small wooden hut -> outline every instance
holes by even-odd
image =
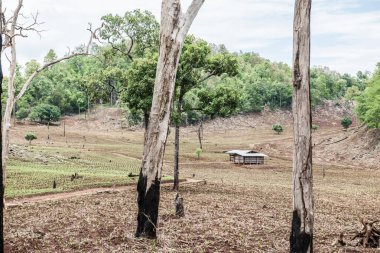
[[[225,152],[230,155],[230,161],[235,163],[236,164],[264,164],[265,159],[264,158],[268,156],[266,155],[253,150],[233,150]]]

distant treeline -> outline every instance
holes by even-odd
[[[101,18],[105,25],[100,32],[99,40],[103,43],[94,44],[92,48],[93,56],[76,57],[54,65],[37,76],[28,90],[16,104],[16,118],[21,119],[27,118],[36,119],[36,112],[32,113],[37,105],[46,104],[58,107],[62,114],[76,114],[87,111],[91,105],[100,104],[118,105],[128,111],[130,123],[138,123],[145,120],[149,111],[153,92],[156,60],[158,53],[159,24],[150,12],[136,10],[121,16],[109,14]],[[185,120],[192,123],[206,117],[225,116],[242,112],[262,111],[264,107],[274,108],[290,108],[292,99],[292,71],[290,66],[284,63],[272,62],[254,53],[230,53],[223,45],[217,46],[189,35],[186,40],[177,76],[176,100],[173,107],[177,113],[173,114],[174,120]],[[380,104],[379,100],[380,66],[372,78],[369,73],[360,71],[354,76],[347,74],[341,74],[326,67],[314,67],[311,71],[311,84],[312,106],[320,105],[324,100],[355,99],[359,102],[358,110],[359,118],[373,127],[379,127]],[[16,82],[19,87],[40,64],[32,59],[26,65],[17,67]],[[45,63],[55,60],[58,55],[51,49],[44,58]],[[7,80],[5,77],[3,90],[6,95]],[[5,103],[5,95],[1,103]],[[83,50],[78,46],[77,51]]]

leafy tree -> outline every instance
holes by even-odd
[[[342,125],[344,129],[348,129],[349,127],[352,123],[352,119],[348,117],[344,117],[341,121],[341,125]]]
[[[29,145],[32,143],[30,142],[34,140],[38,138],[37,137],[34,133],[28,133],[25,135],[25,139],[29,142]]]
[[[368,86],[361,95],[357,98],[358,104],[356,112],[357,112],[359,119],[365,123],[370,127],[375,128],[380,128],[380,63],[377,64],[377,69],[373,75],[370,81]]]
[[[193,0],[185,13],[181,12],[181,1],[177,0],[164,0],[162,4],[160,39],[160,52],[157,65],[157,71],[154,90],[155,90],[150,115],[152,115],[145,136],[145,142],[141,169],[137,188],[138,194],[138,211],[136,237],[156,238],[156,233],[160,191],[160,183],[161,179],[163,158],[168,132],[173,96],[175,90],[176,74],[178,68],[181,51],[186,35],[194,19],[205,0]]]
[[[185,40],[180,61],[180,64],[177,73],[176,88],[177,92],[176,101],[176,109],[171,117],[175,125],[175,141],[174,164],[174,179],[173,190],[179,190],[179,134],[183,111],[190,111],[192,110],[191,106],[184,106],[184,98],[188,92],[202,85],[202,83],[212,77],[224,75],[235,76],[238,72],[238,62],[236,56],[229,54],[227,50],[223,48],[217,48],[216,52],[212,54],[210,45],[204,40],[198,39],[193,36],[187,36]],[[218,114],[222,116],[226,116],[232,113],[237,107],[231,101],[237,97],[230,94],[229,102],[223,101],[224,103],[218,111],[214,111],[213,114]],[[198,107],[198,110],[204,112],[203,107]],[[216,94],[214,94],[214,98],[217,99]],[[230,106],[230,108],[225,107]]]
[[[274,130],[277,134],[281,134],[279,133],[283,132],[283,128],[282,125],[278,124],[274,124],[273,126],[272,124],[272,130]]]
[[[101,30],[100,34],[101,38],[111,45],[114,51],[131,59],[133,59],[132,55],[135,54],[139,57],[142,57],[147,49],[156,51],[157,53],[159,42],[159,24],[152,13],[148,11],[142,11],[139,9],[127,12],[122,16],[109,14],[101,18],[104,23],[104,27]]]
[[[145,127],[149,126],[148,125],[149,119],[149,114],[151,107],[153,94],[153,90],[155,78],[158,55],[157,53],[152,53],[143,58],[135,59],[132,63],[126,74],[127,80],[128,80],[125,92],[122,93],[122,100],[126,103],[133,114],[143,111]]]
[[[34,107],[29,115],[29,118],[34,121],[38,120],[41,122],[45,122],[49,123],[51,122],[58,121],[61,115],[59,108],[56,106],[48,104],[41,104]]]
[[[200,89],[198,93],[199,103],[199,107],[204,114],[209,116],[212,118],[219,116],[225,117],[230,115],[234,113],[240,104],[241,98],[241,89],[233,85],[223,84],[225,85],[219,85],[215,87],[211,87],[207,86]]]
[[[21,109],[17,110],[16,115],[16,117],[18,120],[22,120],[27,118],[30,112],[28,109],[24,108],[19,108]]]
[[[357,86],[352,86],[348,88],[346,92],[345,97],[347,99],[352,100],[356,98],[361,95],[362,92],[361,92]]]

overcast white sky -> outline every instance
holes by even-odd
[[[230,51],[255,52],[272,61],[281,61],[290,64],[292,55],[292,25],[294,0],[206,0],[191,28],[190,33],[216,44],[225,44]],[[354,74],[359,70],[366,70],[373,71],[376,63],[380,61],[380,0],[313,0],[312,13],[312,65],[324,65],[340,72],[346,72]],[[29,14],[39,11],[41,21],[45,22],[41,28],[45,30],[41,38],[35,35],[18,40],[18,61],[23,64],[30,59],[42,60],[44,55],[52,48],[61,56],[68,51],[67,46],[72,49],[88,40],[87,23],[99,24],[100,17],[108,13],[121,14],[137,8],[149,10],[159,19],[160,13],[161,0],[31,0],[24,0],[23,14]],[[3,0],[3,7],[7,8],[9,14],[14,8],[16,0]],[[182,0],[185,9],[191,0]]]

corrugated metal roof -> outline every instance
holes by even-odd
[[[245,157],[267,157],[267,155],[251,150],[233,150],[225,152],[228,154],[234,154]]]

